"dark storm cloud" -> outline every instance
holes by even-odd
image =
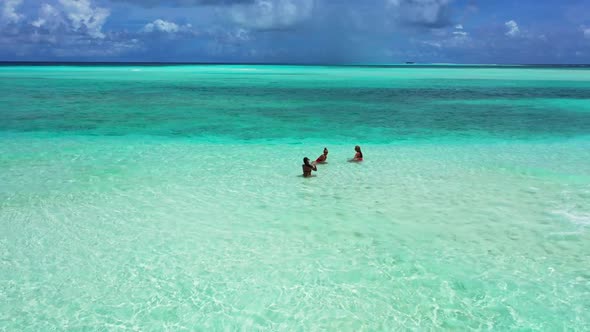
[[[257,30],[284,30],[308,21],[312,16],[315,3],[314,0],[277,0],[273,1],[263,0],[257,0],[254,4],[240,5],[235,5],[231,7],[229,11],[231,19],[236,23],[244,27]]]
[[[429,28],[439,28],[451,25],[452,24],[451,15],[451,6],[452,0],[388,0],[387,2],[392,10],[395,12],[395,16],[401,23]]]

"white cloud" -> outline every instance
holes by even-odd
[[[520,34],[520,30],[518,25],[514,20],[510,20],[510,21],[505,22],[505,25],[508,30],[505,34],[507,36],[511,37],[515,37],[519,35]]]
[[[293,25],[301,22],[310,17],[314,6],[314,0],[255,0],[253,4],[240,4],[232,6],[230,10],[230,16],[235,22],[245,27],[262,30],[286,28]]]
[[[179,26],[173,22],[165,21],[161,19],[157,19],[152,22],[145,25],[142,30],[144,32],[153,32],[155,31],[171,33],[178,32],[179,30]]]
[[[590,27],[582,26],[580,27],[585,38],[586,38],[590,39]]]
[[[10,41],[7,43],[2,41],[2,37],[0,34],[0,45],[7,45],[16,54],[38,54],[65,57],[78,56],[82,57],[91,56],[112,56],[124,53],[142,47],[142,43],[136,39],[132,39],[135,35],[126,31],[103,33],[102,28],[110,13],[108,9],[96,7],[90,0],[47,0],[47,3],[37,2],[38,16],[25,21],[18,25],[5,40]]]
[[[466,41],[469,37],[468,38],[469,34],[468,32],[464,30],[463,26],[460,24],[459,24],[455,26],[455,31],[452,32],[454,38],[456,43],[463,42],[461,41]]]
[[[1,9],[2,11],[0,16],[1,18],[1,23],[18,23],[24,16],[16,12],[16,8],[22,4],[23,0],[3,0],[3,5]]]
[[[423,44],[433,47],[438,48],[442,48],[442,44],[440,42],[432,41],[422,41]]]
[[[63,7],[74,29],[78,31],[85,29],[89,36],[96,38],[105,38],[105,34],[101,31],[104,24],[110,13],[109,9],[97,7],[93,8],[91,6],[90,0],[58,0]]]
[[[472,44],[472,40],[469,36],[469,33],[463,29],[463,26],[459,24],[455,26],[455,30],[449,33],[445,32],[445,33],[435,31],[432,35],[439,37],[437,40],[430,40],[422,41],[421,43],[428,46],[439,49],[448,48],[461,48],[468,47]]]
[[[161,19],[157,19],[145,25],[141,30],[141,32],[150,33],[155,32],[168,33],[172,34],[182,32],[190,32],[193,25],[189,24],[183,25],[179,25],[173,22],[167,21]]]
[[[248,30],[242,28],[238,28],[233,34],[233,35],[236,40],[243,41],[247,41],[251,38]]]
[[[65,23],[61,14],[56,8],[48,4],[43,4],[39,11],[39,18],[31,23],[34,27],[39,28],[43,27],[52,30]]]

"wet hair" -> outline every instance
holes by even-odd
[[[355,147],[355,151],[356,151],[360,154],[360,158],[363,158],[363,156],[360,146],[356,145]]]
[[[323,152],[326,153],[328,152],[328,149],[325,147]]]
[[[307,157],[305,157],[304,159],[303,157],[303,162],[305,165],[309,165],[309,160],[311,160]]]

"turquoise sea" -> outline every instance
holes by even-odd
[[[0,65],[0,331],[85,330],[198,331],[338,331],[457,330],[582,331],[590,327],[590,68],[471,66],[347,66],[340,67],[245,65],[112,66],[16,66]],[[329,149],[328,164],[320,166],[314,178],[301,178],[302,157],[318,158],[325,146]],[[364,150],[364,163],[347,163],[358,143]]]

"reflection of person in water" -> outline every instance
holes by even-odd
[[[328,149],[324,147],[323,154],[321,155],[316,159],[316,163],[326,163],[328,153]]]
[[[305,157],[303,160],[304,164],[302,166],[303,172],[303,176],[306,177],[311,177],[312,175],[312,171],[317,171],[317,166],[316,168],[315,164],[310,164],[310,161],[308,157]]]

